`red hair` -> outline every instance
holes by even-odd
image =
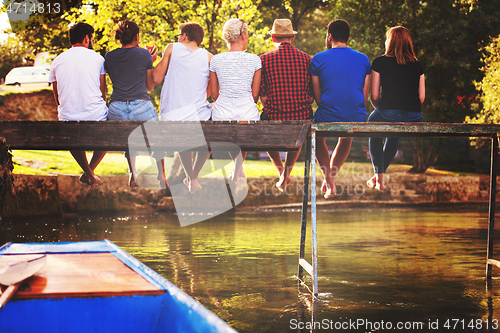
[[[414,53],[413,46],[410,33],[408,29],[402,26],[397,26],[389,29],[386,34],[387,39],[386,42],[386,55],[392,56],[396,57],[397,63],[400,64],[407,64],[418,60]]]

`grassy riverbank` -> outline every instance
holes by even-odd
[[[14,169],[14,173],[22,174],[39,175],[64,174],[79,175],[82,171],[68,151],[31,151],[17,150],[13,151]],[[122,153],[116,152],[109,152],[105,157],[95,172],[100,175],[124,175],[128,174],[128,169],[126,161]],[[246,160],[244,166],[248,178],[265,177],[272,177],[276,176],[276,171],[272,163],[269,161]],[[347,162],[341,170],[339,176],[350,175],[354,175],[366,178],[370,176],[372,171],[372,167],[370,163],[361,163]],[[224,165],[227,173],[233,168],[232,162],[223,160],[216,160],[207,162],[201,174],[213,174],[213,176],[222,176],[220,171],[216,172]],[[146,170],[147,174],[156,172],[155,166],[148,168],[152,163],[149,157],[143,156],[139,156],[137,160],[138,170]],[[389,168],[388,173],[399,173],[407,171],[412,167],[408,165],[394,164]],[[304,172],[304,162],[298,162],[292,173],[291,177],[302,177]],[[442,171],[431,168],[425,173],[429,175],[457,175],[459,174],[446,171]],[[167,157],[165,166],[168,171],[174,159]],[[321,174],[319,168],[317,168],[316,173],[319,177]],[[91,158],[90,152],[87,158]]]

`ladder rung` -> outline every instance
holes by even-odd
[[[313,272],[314,270],[312,266],[304,259],[299,259],[299,265],[303,267],[311,276],[313,276]]]
[[[487,264],[492,265],[493,265],[500,268],[500,261],[492,259],[488,259],[487,262]],[[300,260],[299,261],[300,263]]]

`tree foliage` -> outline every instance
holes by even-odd
[[[38,52],[47,51],[58,53],[70,46],[67,31],[67,23],[64,18],[67,12],[76,7],[80,6],[81,0],[45,0],[42,2],[45,6],[43,11],[32,13],[27,19],[17,20],[10,20],[12,30],[25,46],[33,50],[28,57],[32,60]],[[61,6],[54,7],[56,3]],[[49,3],[51,7],[47,7]],[[50,12],[47,8],[51,8]],[[58,10],[53,9],[58,7]]]
[[[86,0],[80,8],[74,10],[65,19],[69,21],[78,21],[82,20],[92,25],[96,30],[97,36],[94,49],[99,50],[110,50],[119,46],[113,36],[113,29],[118,22],[124,19],[134,20],[141,28],[141,43],[145,45],[156,44],[161,52],[170,42],[175,42],[179,24],[184,22],[193,21],[202,25],[205,30],[205,38],[202,46],[215,54],[225,50],[226,46],[222,38],[222,27],[229,18],[241,18],[249,25],[250,37],[248,51],[254,53],[260,53],[269,49],[270,45],[264,38],[267,28],[258,28],[261,22],[260,13],[253,1],[245,0],[236,0],[226,1],[220,0],[210,1],[206,0],[174,1],[153,0],[149,1],[143,0],[130,0],[126,2],[121,0]]]
[[[0,44],[0,78],[4,78],[12,68],[21,66],[25,64],[24,57],[29,53],[29,49],[23,46],[23,44],[19,42],[17,38],[10,37],[4,44]]]
[[[492,39],[491,43],[484,48],[485,53],[484,62],[484,66],[482,69],[484,73],[484,77],[480,82],[476,82],[476,86],[480,93],[480,99],[482,110],[473,117],[466,117],[466,122],[471,123],[479,123],[500,124],[500,35]]]
[[[290,0],[286,1],[270,0],[262,0],[258,6],[261,13],[262,21],[262,25],[271,28],[275,19],[289,18],[292,22],[293,27],[298,33],[293,44],[294,46],[307,53],[312,55],[325,50],[325,36],[328,22],[330,21],[328,13],[331,4],[325,0]]]

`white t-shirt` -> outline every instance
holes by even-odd
[[[100,75],[105,75],[104,64],[104,58],[94,51],[83,47],[72,47],[55,58],[51,66],[49,77],[49,82],[57,82],[57,89],[59,102],[58,111],[58,118],[63,121],[94,120],[106,120],[108,111],[100,89]]]
[[[220,88],[220,95],[230,98],[234,98],[252,96],[252,90],[251,88],[255,72],[263,67],[262,66],[260,58],[256,55],[240,51],[234,52],[226,52],[215,55],[210,62],[210,71],[216,73]]]

